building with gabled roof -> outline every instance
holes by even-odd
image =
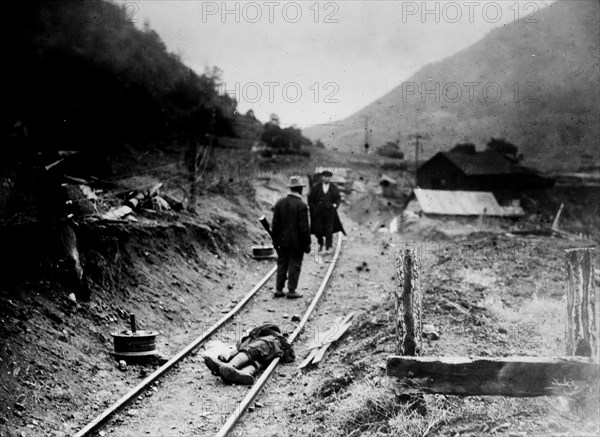
[[[487,150],[483,152],[475,153],[460,151],[439,152],[417,169],[417,184],[419,188],[427,189],[442,190],[482,191],[496,193],[543,189],[552,187],[554,183],[553,179],[541,176],[536,170],[522,166],[513,160],[495,151]]]

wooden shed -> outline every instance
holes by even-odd
[[[554,185],[554,179],[541,176],[538,172],[533,169],[522,166],[504,155],[489,150],[484,152],[473,153],[458,151],[440,152],[424,163],[417,169],[417,184],[419,188],[435,190],[452,190],[492,192],[502,197],[507,197],[506,194],[522,191],[550,188]]]

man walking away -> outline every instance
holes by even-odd
[[[341,199],[338,187],[330,181],[333,172],[325,169],[321,174],[321,182],[314,184],[311,188],[308,199],[309,203],[311,218],[311,229],[313,234],[317,237],[317,241],[319,245],[319,251],[323,250],[323,240],[325,240],[326,253],[330,253],[332,249],[333,232],[343,231],[337,213],[337,209],[340,203]]]
[[[274,208],[272,227],[273,240],[278,252],[276,283],[276,291],[273,297],[281,297],[285,296],[290,299],[301,298],[301,294],[296,291],[304,253],[309,254],[311,245],[308,209],[301,196],[304,184],[299,176],[291,176],[288,186],[291,192],[277,202]],[[288,284],[288,292],[286,296],[283,291],[287,278]]]

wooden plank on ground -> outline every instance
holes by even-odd
[[[319,350],[319,349],[314,348],[316,349],[311,349],[309,355],[302,361],[298,367],[300,368],[304,368],[305,367],[310,363],[311,363],[314,357],[315,357]]]
[[[347,331],[352,324],[348,323],[340,327],[340,330],[336,334],[334,338],[329,339],[329,341],[320,348],[319,347],[318,352],[315,356],[312,362],[314,364],[318,364],[323,358],[326,352],[333,342],[337,341]]]
[[[332,343],[329,343],[318,349],[316,349],[317,352],[314,357],[312,361],[312,364],[318,364],[323,358],[327,350],[331,344]]]
[[[299,366],[299,368],[303,368],[311,364],[316,364],[322,360],[327,350],[332,343],[340,339],[343,334],[348,330],[351,325],[348,321],[354,316],[355,312],[351,312],[346,317],[338,317],[333,322],[326,324],[327,328],[322,332],[317,332],[316,338],[311,341],[308,346],[310,353],[302,362]]]
[[[387,374],[391,384],[397,394],[410,394],[421,393],[455,395],[492,395],[525,397],[529,396],[560,395],[573,390],[573,385],[567,387],[568,383],[580,387],[597,385],[600,377],[600,364],[590,358],[578,357],[559,357],[555,358],[537,357],[511,357],[470,359],[465,357],[424,357],[390,356],[387,361]]]
[[[323,339],[329,338],[337,332],[341,323],[342,323],[343,317],[339,317],[334,320],[325,324],[325,330],[323,331],[318,330],[315,334],[315,338],[312,339],[308,346],[309,349],[312,349],[322,347],[324,343]]]
[[[348,323],[350,319],[352,319],[355,314],[355,312],[352,312],[347,315],[347,316],[342,319],[342,323],[346,324],[347,323]]]

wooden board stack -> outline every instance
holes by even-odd
[[[327,324],[327,328],[322,332],[317,332],[316,338],[312,340],[308,347],[310,351],[309,355],[300,363],[299,368],[303,368],[311,364],[317,365],[323,358],[326,352],[333,342],[337,341],[344,335],[351,325],[350,319],[354,316],[355,312],[353,312],[344,317],[337,317],[334,321]]]

